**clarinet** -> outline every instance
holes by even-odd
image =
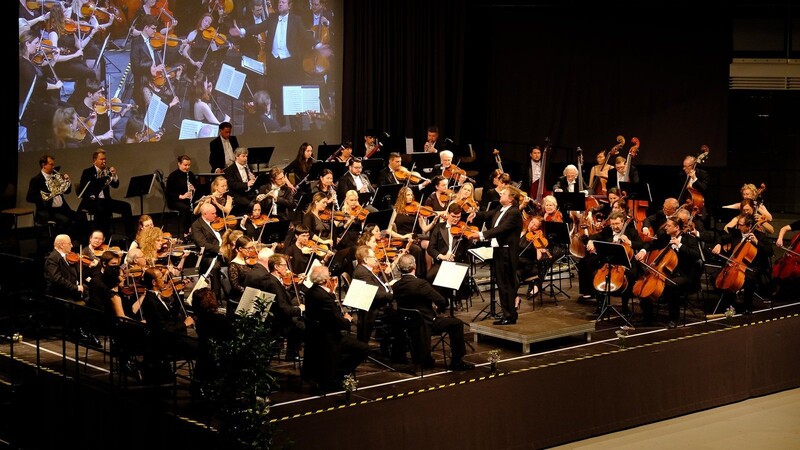
[[[193,200],[194,190],[190,180],[189,172],[188,171],[186,172],[187,190],[190,194],[190,209],[194,211],[194,207]]]

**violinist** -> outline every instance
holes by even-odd
[[[374,193],[375,189],[372,185],[368,177],[362,173],[363,165],[361,158],[355,157],[348,160],[348,172],[342,175],[338,181],[337,194],[339,198],[344,198],[346,191],[354,190],[358,193]],[[377,212],[374,207],[371,212]]]
[[[631,250],[633,254],[644,248],[644,244],[631,220],[623,212],[613,212],[608,219],[609,225],[605,227],[598,233],[590,235],[586,245],[587,255],[578,262],[580,294],[598,295],[598,307],[602,299],[603,292],[596,291],[596,284],[593,280],[598,270],[604,266],[604,262],[599,260],[596,253],[594,242],[598,241],[623,244]],[[626,316],[630,315],[629,305],[634,283],[639,273],[638,265],[632,264],[632,270],[625,270],[625,276],[628,280],[626,288],[620,293],[622,300],[621,313]]]
[[[678,209],[679,205],[678,200],[674,198],[665,199],[661,210],[646,218],[643,224],[642,231],[645,236],[653,237],[662,232],[664,225],[669,217],[672,217]]]
[[[286,249],[285,253],[288,258],[290,264],[289,269],[296,274],[305,274],[315,255],[310,250],[309,242],[311,235],[308,228],[299,223],[294,230],[294,242]]]
[[[91,78],[86,80],[85,89],[85,96],[79,101],[73,102],[77,114],[81,117],[88,117],[93,113],[97,114],[96,119],[86,134],[86,138],[85,143],[93,142],[100,144],[111,144],[116,143],[113,126],[114,128],[123,116],[131,110],[133,104],[126,104],[120,112],[113,114],[106,110],[104,114],[96,113],[96,106],[110,101],[104,97],[104,90],[101,83],[95,79]]]
[[[216,210],[217,216],[224,217],[230,214],[233,206],[233,199],[228,193],[228,180],[223,176],[216,176],[211,184],[211,193],[208,195],[203,197],[197,201],[194,211],[195,216],[196,215],[201,213],[201,206],[205,204],[211,204]]]
[[[756,230],[769,234],[774,233],[774,228],[765,217],[758,213],[755,213],[755,202],[749,198],[745,198],[740,203],[738,208],[740,212],[739,216],[735,217],[724,226],[724,230],[728,232],[737,226],[738,217],[743,216],[752,216],[756,222]]]
[[[44,52],[41,48],[41,39],[38,33],[30,30],[19,35],[19,87],[18,92],[20,109],[23,113],[21,123],[28,131],[28,136],[32,149],[45,146],[45,141],[52,132],[53,124],[53,116],[58,106],[60,99],[60,91],[64,83],[59,79],[53,79],[49,67],[46,73],[39,64],[33,62],[41,57],[44,65]]]
[[[145,106],[149,104],[145,99],[144,88],[148,86],[153,79],[158,75],[159,71],[165,72],[165,68],[159,52],[152,47],[150,41],[155,35],[158,27],[156,17],[148,14],[144,15],[137,19],[137,23],[141,28],[141,32],[131,38],[130,62],[131,68],[131,73],[133,77],[134,102],[139,105]]]
[[[255,242],[261,242],[261,238],[263,235],[263,231],[266,224],[270,222],[270,217],[262,213],[262,208],[260,203],[254,200],[248,207],[247,212],[241,219],[239,226],[243,231],[244,235]],[[275,220],[279,220],[276,217]]]
[[[78,192],[83,192],[84,187],[91,182],[92,184],[82,198],[79,210],[86,210],[93,214],[97,228],[110,236],[112,229],[112,219],[113,213],[120,214],[126,231],[126,235],[130,235],[132,231],[130,225],[132,213],[131,205],[125,201],[117,200],[111,198],[110,188],[119,188],[120,182],[115,166],[107,167],[106,150],[100,149],[92,153],[92,166],[86,169],[82,173],[78,187]]]
[[[227,43],[223,45],[219,45],[215,39],[204,39],[204,30],[210,30],[214,23],[214,19],[210,13],[203,13],[197,22],[195,27],[187,34],[186,39],[180,44],[179,53],[186,59],[190,66],[189,73],[192,75],[201,70],[207,73],[215,74],[219,72],[220,65],[229,47]]]
[[[452,187],[464,183],[467,178],[463,170],[451,163],[454,156],[452,152],[448,150],[439,151],[440,163],[435,165],[433,169],[433,174],[440,175],[448,180],[448,187]]]
[[[171,13],[167,7],[167,1],[160,4],[160,0],[142,0],[142,5],[140,9],[136,11],[136,16],[133,21],[140,24],[144,21],[147,16],[152,17],[154,24],[157,24],[158,32],[163,35],[167,35],[169,31],[177,26],[178,22],[175,17]],[[135,37],[144,32],[144,29],[140,32],[136,30],[132,30],[131,35]]]
[[[166,180],[165,197],[166,197],[167,207],[178,212],[179,216],[179,228],[181,235],[187,233],[191,225],[192,216],[196,190],[196,186],[198,186],[198,181],[195,175],[191,170],[192,160],[188,155],[182,155],[177,158],[177,168],[169,174]]]
[[[596,160],[597,164],[591,168],[589,176],[589,189],[596,194],[603,195],[607,192],[606,182],[607,184],[609,170],[613,167],[607,162],[607,153],[605,149],[602,149],[596,155]]]
[[[337,226],[342,229],[341,235],[341,239],[337,247],[342,249],[354,246],[364,227],[366,218],[371,211],[359,203],[359,197],[357,191],[351,190],[345,194],[345,200],[341,210],[341,214],[344,220],[335,222]]]
[[[82,249],[81,255],[87,258],[90,262],[87,268],[88,270],[84,270],[84,279],[88,281],[101,270],[98,266],[100,263],[100,255],[108,249],[108,245],[105,245],[103,232],[99,230],[94,230],[90,236],[88,245]]]
[[[541,289],[544,276],[547,272],[550,262],[552,262],[552,256],[549,252],[547,245],[549,244],[544,236],[543,227],[543,217],[537,215],[530,218],[527,228],[524,228],[521,233],[519,247],[522,248],[519,255],[519,261],[517,269],[517,275],[519,280],[526,280],[538,275],[539,277],[529,282],[527,293],[528,300],[534,298]],[[515,299],[515,307],[518,309],[522,299],[517,296]]]
[[[553,195],[549,195],[544,197],[542,201],[543,211],[544,212],[543,217],[546,222],[564,222],[563,216],[561,212],[558,208],[558,204],[556,199]]]
[[[413,191],[410,187],[404,186],[400,190],[394,207],[395,211],[393,216],[394,220],[387,232],[391,238],[407,239],[410,240],[414,238],[415,234],[428,234],[440,216],[439,214],[433,215],[434,211],[430,208],[423,213],[423,208],[414,199],[414,195]],[[409,252],[417,258],[417,277],[426,277],[428,265],[425,258],[425,253],[422,248],[428,245],[428,240],[422,240],[419,245],[415,243],[410,246]],[[427,214],[430,213],[427,219],[423,214]]]
[[[358,340],[368,344],[371,336],[377,316],[387,314],[391,309],[391,305],[392,299],[391,288],[385,273],[381,273],[381,268],[380,263],[376,258],[374,250],[364,244],[356,248],[355,254],[358,264],[354,270],[352,276],[352,280],[359,280],[363,281],[369,285],[376,286],[378,289],[368,311],[358,310],[357,333]]]
[[[128,262],[130,256],[130,252],[135,249],[140,249],[141,233],[143,229],[149,228],[153,228],[154,224],[153,220],[151,216],[146,214],[142,214],[139,218],[137,222],[137,227],[136,234],[132,237],[130,245],[126,254],[124,264]]]
[[[696,238],[692,235],[683,233],[684,223],[680,218],[673,216],[668,218],[664,226],[664,233],[660,234],[635,254],[636,260],[642,262],[648,260],[648,254],[656,251],[663,252],[675,252],[677,256],[677,264],[671,273],[663,273],[670,281],[664,282],[664,288],[662,298],[668,303],[669,317],[668,328],[676,328],[679,319],[681,303],[680,294],[699,285],[701,273],[700,254]],[[654,321],[653,302],[647,299],[640,299],[640,303],[643,313],[643,325],[651,325]]]
[[[45,293],[54,297],[71,300],[78,304],[85,304],[82,299],[84,291],[84,287],[79,278],[79,271],[76,265],[68,262],[67,255],[71,253],[72,247],[72,241],[69,235],[63,234],[55,236],[54,243],[54,249],[46,258],[44,267]]]
[[[463,210],[459,204],[454,202],[449,205],[445,221],[437,223],[430,232],[430,239],[426,251],[434,262],[426,274],[428,282],[433,283],[443,261],[463,263],[467,262],[467,250],[469,246],[469,239],[463,234],[455,236],[453,232],[460,223],[461,229],[466,226],[462,219]],[[455,309],[462,310],[465,302],[469,297],[469,286],[466,276],[456,293],[449,289],[441,288],[437,286],[433,286],[442,296],[448,299]]]
[[[310,237],[315,243],[328,245],[331,249],[334,245],[333,234],[332,211],[330,210],[328,199],[322,192],[317,192],[313,197],[303,217],[303,224],[310,232]]]
[[[444,212],[454,195],[453,191],[448,188],[448,180],[440,175],[437,175],[433,177],[431,184],[434,186],[434,190],[424,203],[424,206],[430,207],[436,212]]]
[[[226,304],[226,309],[228,317],[233,318],[244,290],[246,286],[245,281],[248,273],[255,265],[257,261],[258,253],[255,242],[246,235],[242,235],[235,240],[233,247],[233,252],[234,256],[228,263],[228,275],[230,283],[230,290]]]
[[[307,142],[303,142],[299,148],[295,159],[284,168],[284,173],[288,176],[293,174],[294,182],[287,180],[287,185],[294,191],[298,191],[302,193],[306,193],[310,192],[311,183],[308,176],[312,165],[315,161],[313,157],[313,146]]]
[[[460,206],[462,211],[462,220],[466,221],[468,216],[473,212],[477,212],[479,210],[477,202],[474,197],[474,185],[469,182],[465,182],[457,191],[452,201]]]
[[[279,168],[273,168],[269,173],[270,182],[261,187],[255,201],[262,202],[263,210],[271,217],[279,216],[283,219],[289,219],[291,213],[296,208],[296,204],[292,190],[286,181],[288,181],[283,169]]]
[[[69,78],[75,80],[79,85],[89,78],[97,79],[97,75],[84,59],[85,48],[96,32],[97,28],[82,22],[78,27],[72,19],[68,20],[65,9],[61,3],[54,3],[50,11],[50,17],[45,26],[50,45],[58,50],[54,54],[54,65],[53,70],[58,74],[57,78]],[[92,55],[86,55],[86,57],[96,59],[99,53],[97,47],[91,47],[85,51],[91,50]],[[77,28],[72,31],[72,27]]]
[[[189,96],[189,102],[192,108],[192,119],[203,122],[218,125],[224,122],[229,122],[231,119],[227,113],[220,111],[223,115],[223,119],[218,119],[216,114],[212,110],[210,105],[212,101],[213,83],[208,77],[205,71],[197,71],[193,79]]]
[[[91,124],[93,118],[88,118],[84,120],[80,119],[73,106],[60,106],[55,111],[52,117],[51,135],[48,140],[47,144],[51,147],[60,149],[67,148],[77,148],[81,146],[82,141],[86,138],[87,134],[85,124]]]
[[[329,169],[322,169],[319,180],[311,186],[311,194],[315,196],[318,193],[322,193],[325,197],[330,208],[334,208],[338,207],[338,204],[336,188],[334,184],[333,172]]]
[[[745,279],[742,289],[744,314],[752,313],[754,292],[764,290],[770,286],[772,273],[771,268],[771,259],[775,251],[764,233],[755,229],[756,221],[753,215],[740,215],[737,219],[737,227],[726,233],[721,234],[716,245],[712,248],[712,253],[716,255],[722,254],[731,258],[735,258],[734,252],[745,240],[756,247],[756,254],[746,266],[751,270],[744,270]],[[724,292],[722,296],[726,297],[727,304],[731,304],[735,298],[736,293]]]
[[[272,333],[277,336],[281,336],[287,339],[287,360],[299,360],[299,352],[303,339],[304,326],[301,316],[306,306],[301,304],[298,298],[289,294],[283,280],[291,277],[288,268],[288,263],[286,255],[280,254],[269,255],[268,249],[262,249],[258,254],[257,262],[245,276],[244,281],[246,286],[255,288],[265,292],[275,294],[275,305],[270,309]]]
[[[72,20],[76,23],[85,24],[84,29],[88,27],[90,31],[81,37],[81,46],[86,60],[85,63],[90,68],[95,66],[97,60],[100,55],[100,47],[103,45],[95,37],[105,38],[109,28],[114,22],[116,16],[102,8],[98,9],[93,8],[95,3],[91,0],[73,0],[71,6],[68,18]],[[83,14],[87,10],[92,11],[87,15]]]
[[[282,132],[291,131],[291,125],[282,125],[276,120],[277,112],[273,107],[272,98],[268,92],[263,90],[258,90],[253,93],[252,103],[245,104],[245,108],[248,114],[245,115],[245,129],[249,130],[256,129],[259,133],[263,131],[266,134],[278,132]]]
[[[220,294],[221,281],[220,278],[220,265],[217,261],[221,251],[222,242],[222,235],[211,226],[217,217],[216,208],[212,203],[204,203],[199,206],[200,212],[200,217],[193,222],[191,229],[191,237],[197,247],[203,249],[201,261],[199,265],[199,273],[204,274],[211,268],[211,276],[210,285],[212,289],[219,298],[223,298]]]

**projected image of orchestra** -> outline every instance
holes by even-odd
[[[207,138],[217,135],[219,122],[233,122],[236,136],[331,129],[336,115],[336,71],[340,71],[339,24],[328,2],[321,0],[211,0],[193,1],[183,0],[19,0],[19,151],[30,151]]]

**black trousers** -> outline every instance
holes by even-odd
[[[498,247],[493,249],[493,256],[492,265],[493,265],[499,294],[498,296],[504,319],[516,320],[518,315],[515,306],[515,299],[517,292],[518,284],[516,278],[516,265],[517,255],[512,255],[509,247]]]

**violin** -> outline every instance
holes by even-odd
[[[162,70],[158,70],[156,74],[153,78],[153,83],[157,88],[161,88],[167,83],[167,79],[175,79],[179,71],[181,71],[185,67],[181,64],[171,68],[167,67],[166,71]]]
[[[282,276],[282,282],[284,286],[289,287],[302,282],[305,277],[304,275],[295,275],[292,271],[287,271],[285,275]]]
[[[332,211],[327,208],[322,211],[318,213],[318,218],[324,223],[328,223],[330,222],[332,217],[333,217]]]
[[[543,230],[537,230],[533,231],[528,231],[525,236],[527,241],[531,243],[534,247],[538,249],[542,249],[547,248],[549,243],[544,234]]]
[[[395,258],[398,254],[398,249],[394,247],[390,247],[376,247],[375,251],[375,255],[376,259],[380,260],[391,259]]]
[[[450,234],[455,237],[460,237],[462,236],[470,239],[474,237],[478,237],[479,231],[478,227],[466,224],[466,222],[460,221],[455,225],[451,225],[450,230]]]
[[[174,33],[169,33],[166,39],[161,33],[157,32],[150,38],[150,45],[154,48],[160,49],[164,46],[165,42],[168,47],[175,47],[183,41]]]
[[[560,210],[557,210],[553,213],[545,213],[544,218],[545,221],[550,222],[563,222],[563,218],[562,214]]]
[[[254,226],[259,227],[263,226],[267,223],[279,222],[279,219],[275,217],[270,217],[266,215],[262,214],[263,215],[259,215],[259,217],[255,218],[249,217],[250,221],[252,222]]]
[[[467,198],[462,200],[456,201],[456,202],[462,209],[465,213],[470,214],[478,210],[478,205],[472,198]]]
[[[209,27],[204,29],[202,33],[203,38],[208,41],[212,41],[218,45],[218,46],[227,45],[228,43],[227,37],[223,34],[218,33],[217,29],[213,27]]]
[[[71,53],[69,50],[52,45],[52,41],[48,39],[42,39],[39,46],[39,50],[31,56],[31,61],[37,65],[41,65],[52,60],[56,53],[63,55],[67,55]]]
[[[27,0],[26,3],[27,8],[33,10],[39,9],[43,7],[47,9],[51,8],[58,3],[62,3],[62,0]]]
[[[94,104],[94,111],[98,114],[102,115],[107,113],[109,109],[115,113],[120,113],[124,107],[130,107],[135,110],[138,109],[138,105],[131,103],[122,103],[121,99],[114,97],[109,101],[104,97],[100,97]]]
[[[112,16],[118,16],[118,12],[113,5],[107,8],[103,8],[97,7],[95,2],[88,2],[80,7],[80,12],[83,17],[88,17],[92,16],[96,17],[98,21],[102,23],[106,23],[110,20]]]
[[[77,264],[79,261],[84,266],[90,266],[94,259],[85,255],[79,255],[75,252],[71,252],[66,254],[66,259],[69,264]]]
[[[215,10],[222,10],[225,15],[229,15],[233,12],[234,6],[233,0],[213,0],[209,5],[209,12]]]
[[[455,195],[454,191],[449,189],[448,188],[445,192],[438,194],[438,198],[440,202],[441,203],[445,203],[450,201]]]
[[[229,215],[225,217],[216,217],[211,223],[211,227],[216,231],[221,231],[228,228],[234,228],[242,217],[231,216],[233,215]]]
[[[245,261],[248,266],[254,266],[258,261],[258,250],[254,247],[250,247],[245,249],[246,250]]]
[[[82,21],[78,22],[72,19],[65,19],[65,31],[69,33],[73,33],[80,30],[80,33],[90,33],[93,27],[91,24]]]
[[[432,208],[427,206],[422,206],[419,202],[415,201],[408,204],[404,207],[404,213],[408,215],[416,215],[418,212],[420,216],[425,217],[430,217],[437,214]]]
[[[398,170],[394,171],[394,175],[397,180],[403,182],[407,181],[414,184],[418,184],[429,180],[421,176],[418,172],[410,171],[404,167],[401,166]]]
[[[331,252],[327,244],[321,244],[314,241],[309,240],[307,244],[303,247],[304,253],[313,253],[320,257],[324,257]]]
[[[466,176],[466,171],[455,165],[451,165],[444,169],[443,173],[443,177],[449,179],[462,176]]]

